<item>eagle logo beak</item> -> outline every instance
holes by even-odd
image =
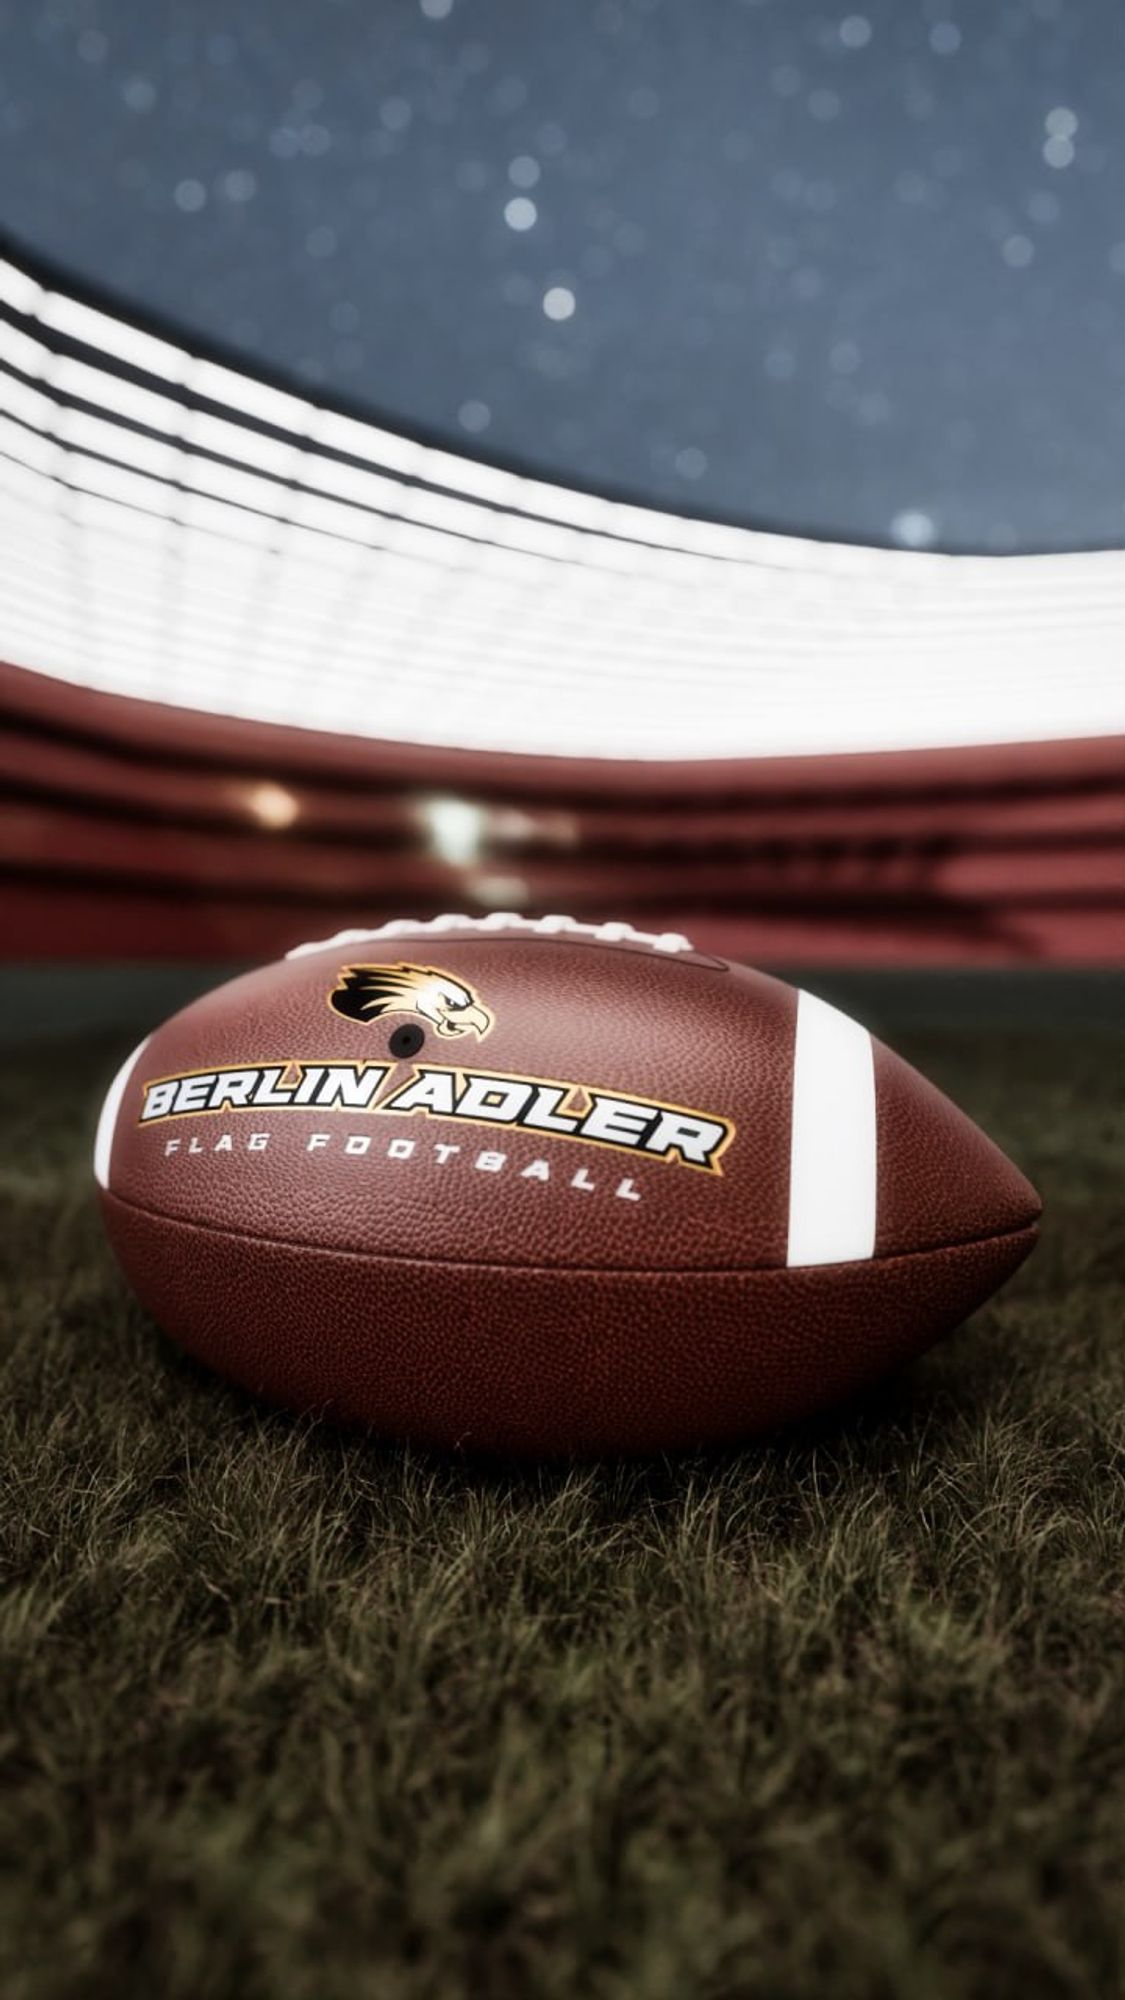
[[[488,1033],[493,1025],[493,1018],[487,1009],[477,1002],[454,1013],[448,1013],[437,1024],[437,1032],[444,1037],[457,1037],[471,1032],[482,1038]]]

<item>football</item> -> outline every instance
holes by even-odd
[[[739,1439],[848,1397],[955,1326],[1014,1271],[1034,1244],[1040,1203],[1032,1187],[983,1133],[917,1073],[825,1001],[667,936],[647,936],[626,926],[498,915],[479,920],[455,916],[345,933],[222,986],[178,1013],[134,1052],[111,1085],[98,1126],[95,1166],[106,1226],[118,1259],[143,1305],[166,1331],[213,1368],[266,1398],[423,1443],[548,1454],[668,1449]]]

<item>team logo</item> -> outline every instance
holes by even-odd
[[[482,1040],[494,1027],[494,1017],[473,989],[436,968],[399,963],[392,965],[353,965],[342,969],[339,983],[329,997],[329,1006],[341,1015],[368,1025],[393,1013],[416,1016],[446,1039],[472,1034]]]
[[[719,1175],[721,1156],[736,1133],[730,1120],[659,1100],[622,1095],[590,1084],[434,1064],[410,1065],[405,1073],[392,1062],[289,1060],[219,1070],[188,1072],[147,1081],[139,1121],[143,1127],[174,1119],[248,1111],[298,1111],[348,1114],[378,1121],[407,1117],[521,1133],[544,1141],[575,1140]],[[324,1132],[309,1134],[306,1149],[312,1153],[330,1142]],[[201,1150],[194,1139],[189,1150]]]
[[[404,1067],[399,1060],[417,1054],[425,1039],[420,1023],[447,1039],[490,1034],[496,1019],[474,989],[438,968],[401,963],[343,966],[326,1004],[343,1017],[369,1025],[396,1014],[412,1017],[391,1034],[387,1060],[312,1060],[302,1056],[155,1078],[146,1082],[139,1122],[145,1126],[176,1119],[249,1111],[342,1112],[381,1122],[388,1117],[490,1128],[553,1140],[577,1141],[719,1175],[721,1156],[736,1134],[731,1120],[655,1098],[636,1097],[590,1083],[471,1068],[459,1051],[455,1066],[432,1062]],[[486,1149],[476,1161],[481,1171],[500,1171],[508,1155]],[[366,1151],[376,1138],[374,1129],[348,1136],[349,1151]],[[418,1141],[400,1136],[388,1141],[395,1158],[409,1157]],[[309,1133],[306,1150],[316,1153],[333,1143],[329,1132]],[[551,1170],[544,1160],[534,1160],[523,1170],[528,1177],[546,1178]],[[436,1141],[440,1161],[461,1152],[460,1142]],[[193,1136],[186,1148],[193,1154],[205,1149]],[[168,1156],[180,1149],[180,1139],[167,1141]],[[396,1046],[404,1036],[414,1043],[409,1049]],[[634,1200],[628,1180],[619,1191]],[[265,1145],[268,1132],[251,1135]]]

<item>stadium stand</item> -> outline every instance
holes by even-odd
[[[757,960],[961,963],[1116,962],[1125,950],[1125,701],[1120,660],[1125,558],[1116,552],[1025,557],[952,557],[808,541],[676,516],[547,484],[317,403],[132,320],[9,250],[0,264],[0,781],[4,786],[5,957],[103,957],[259,957],[356,917],[504,908],[630,918]]]

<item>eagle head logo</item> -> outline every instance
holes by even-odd
[[[440,969],[399,963],[394,965],[354,965],[342,968],[337,986],[329,997],[329,1004],[337,1013],[368,1025],[390,1014],[403,1013],[419,1017],[445,1039],[473,1033],[482,1039],[494,1027],[494,1016],[471,988]]]

